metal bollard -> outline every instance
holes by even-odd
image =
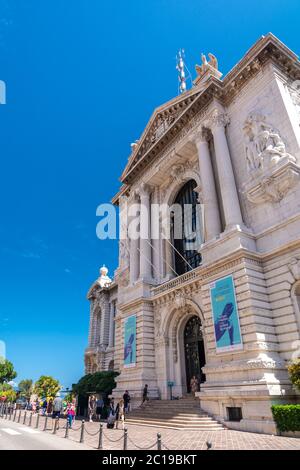
[[[124,430],[124,439],[123,446],[123,450],[127,450],[128,433],[128,429],[126,427]]]
[[[9,412],[9,420],[13,419],[12,418],[12,408],[10,405]]]
[[[66,427],[65,436],[63,437],[68,438],[69,432],[69,423],[68,418],[66,422]]]
[[[26,420],[27,412],[26,409],[24,413],[23,424],[26,424]]]
[[[46,416],[44,422],[43,432],[44,431],[46,431],[47,427],[48,420],[48,416]]]
[[[159,433],[157,433],[157,450],[161,450],[162,449],[161,434]]]
[[[85,422],[86,421],[82,420],[81,428],[80,437],[80,441],[78,442],[83,443],[84,441],[84,432]]]
[[[18,421],[16,422],[20,423],[21,417],[21,409],[19,410]]]
[[[35,428],[38,428],[39,426],[39,416],[41,415],[37,414],[37,418]]]
[[[100,423],[99,439],[98,445],[98,449],[101,450],[103,449],[103,425],[104,424]]]
[[[7,419],[8,406],[6,403],[5,410],[5,419]]]
[[[59,418],[57,417],[56,416],[54,423],[53,435],[54,434],[56,434],[58,426],[58,422]]]
[[[30,412],[29,422],[28,426],[30,426],[31,428],[32,424],[32,412]]]
[[[17,410],[15,408],[13,419],[14,423],[16,419]]]

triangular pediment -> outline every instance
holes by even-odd
[[[193,89],[177,97],[157,108],[153,113],[142,135],[136,144],[129,159],[125,169],[121,177],[122,181],[130,171],[143,157],[168,131],[185,112],[195,100],[199,94],[199,90]]]

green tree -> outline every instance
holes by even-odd
[[[61,388],[58,380],[57,380],[50,376],[42,376],[35,382],[34,389],[34,393],[36,393],[40,398],[47,397],[55,397],[57,393],[60,389]]]
[[[12,363],[6,359],[4,361],[0,361],[0,384],[11,381],[12,380],[17,376],[17,374]]]
[[[29,399],[32,393],[33,389],[33,381],[30,379],[25,379],[21,381],[20,380],[18,387],[21,396],[26,397],[24,398]]]
[[[16,393],[12,386],[6,383],[2,383],[1,385],[0,383],[0,396],[5,397],[6,397],[7,401],[12,402],[14,402],[16,399]]]
[[[290,364],[289,364],[288,368],[289,374],[291,381],[296,388],[300,391],[300,359],[298,359],[296,360]]]
[[[88,393],[94,392],[99,393],[110,394],[113,388],[115,388],[116,384],[114,379],[119,374],[114,371],[104,371],[98,372],[92,374],[88,374],[82,377],[77,384],[73,385],[73,393],[80,395],[85,395]]]

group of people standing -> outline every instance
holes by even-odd
[[[69,426],[71,427],[75,419],[76,411],[76,407],[75,402],[67,402],[62,399],[58,394],[53,400],[53,398],[41,400],[37,399],[31,402],[27,408],[27,409],[31,409],[33,413],[39,413],[42,415],[52,416],[53,419],[59,418],[63,415],[65,415],[68,421]]]
[[[107,419],[107,428],[114,428],[114,426],[117,430],[120,422],[124,430],[125,414],[130,411],[130,402],[131,398],[127,389],[121,398],[116,404],[114,397],[110,398],[109,402],[106,406],[102,398],[97,399],[95,395],[90,395],[88,403],[88,413],[89,421],[92,422],[94,417],[99,420],[103,418]]]

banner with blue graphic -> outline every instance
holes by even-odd
[[[124,324],[124,367],[126,368],[135,367],[136,363],[136,315],[133,315],[126,318]]]
[[[239,350],[243,348],[237,305],[233,276],[228,276],[214,282],[210,286],[210,291],[214,329],[217,353]]]

